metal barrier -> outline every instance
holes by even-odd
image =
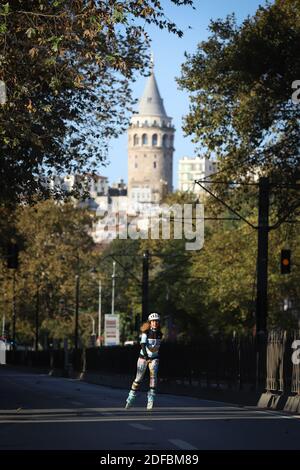
[[[196,342],[188,344],[166,342],[161,344],[159,377],[163,380],[176,380],[207,388],[224,388],[240,390],[244,388],[257,391],[263,389],[280,394],[300,394],[300,365],[292,362],[293,351],[292,346],[293,341],[300,340],[300,331],[287,332],[278,330],[269,332],[268,336],[259,342],[253,336],[217,337],[202,337]],[[130,374],[134,375],[139,351],[139,345],[132,346],[114,346],[71,351],[66,355],[66,350],[28,351],[7,351],[7,363],[20,365],[66,369],[66,356],[70,357],[70,363],[75,371],[91,371],[121,374]]]

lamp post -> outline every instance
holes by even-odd
[[[12,308],[12,333],[13,347],[13,351],[17,350],[16,349],[16,279],[15,270],[14,268],[13,275],[13,289]]]
[[[91,271],[92,274],[94,279],[98,281],[98,333],[96,345],[101,346],[101,339],[102,311],[102,285],[100,277],[100,275],[97,276],[97,271],[94,267]]]
[[[92,323],[92,331],[90,335],[90,345],[91,347],[95,347],[96,336],[95,321],[95,320],[92,314],[88,313],[84,312],[86,313],[81,313],[81,317],[85,315],[86,316],[90,318]]]
[[[142,282],[142,321],[146,321],[148,316],[149,302],[149,285],[148,287],[149,281],[149,251],[147,250],[146,249],[143,255],[143,261]]]
[[[3,308],[2,319],[2,337],[3,341],[5,337],[5,329],[6,319],[5,312],[5,308]],[[6,295],[4,291],[3,293],[3,297],[7,296]],[[1,280],[2,282],[2,279]]]
[[[37,283],[36,298],[36,303],[35,322],[35,349],[36,353],[38,351],[39,333],[39,308],[40,304],[39,287],[39,283]]]
[[[115,304],[114,306],[115,296],[115,269],[116,263],[117,262],[113,261],[113,266],[112,283],[112,299],[111,314],[114,315],[114,310]]]
[[[75,325],[74,344],[75,350],[79,349],[78,348],[78,333],[79,313],[79,293],[80,281],[80,277],[81,276],[77,275],[75,277],[76,282],[75,299]]]
[[[98,302],[98,336],[99,346],[101,346],[101,330],[102,312],[102,290],[101,279],[99,279],[98,290],[99,288],[98,295],[99,293]]]
[[[3,105],[7,102],[7,98],[6,85],[4,81],[0,80],[0,104]],[[2,336],[4,339],[5,333],[5,312],[3,313],[2,324]]]
[[[5,326],[5,310],[3,306],[2,321],[2,325],[1,332],[2,336],[4,336]],[[3,304],[4,302],[5,293],[4,288],[2,291],[2,283],[4,280],[4,278],[0,278],[0,282],[1,290],[0,288],[1,300],[3,297]]]
[[[38,351],[39,337],[39,322],[40,302],[40,295],[41,279],[43,279],[45,275],[45,271],[41,271],[38,275],[36,279],[36,301],[35,320],[35,351]]]

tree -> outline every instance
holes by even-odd
[[[269,176],[272,183],[272,201],[277,207],[276,220],[283,221],[299,209],[299,197],[294,185],[299,177],[300,117],[300,106],[292,102],[292,83],[300,77],[300,60],[298,49],[300,38],[300,0],[275,0],[274,4],[259,8],[254,16],[246,19],[241,26],[237,25],[234,14],[224,20],[212,21],[210,27],[211,35],[208,40],[200,43],[195,54],[186,56],[186,61],[182,66],[182,73],[178,81],[179,85],[190,92],[191,103],[189,112],[184,121],[184,129],[187,135],[192,135],[195,143],[207,149],[208,155],[215,155],[219,163],[219,170],[214,180],[248,181],[255,175]],[[243,185],[234,191],[216,183],[213,190],[228,201],[232,196],[237,203],[244,189]]]
[[[141,320],[141,292],[142,254],[139,240],[133,240],[129,239],[125,240],[116,239],[104,250],[99,261],[99,268],[103,281],[103,293],[106,293],[103,299],[103,310],[106,314],[111,312],[112,272],[112,264],[114,259],[116,262],[115,299],[115,311],[120,314],[121,328],[123,339],[137,338],[138,332],[135,321],[138,316]]]
[[[92,214],[86,210],[77,208],[70,204],[57,204],[50,200],[38,203],[34,206],[21,206],[14,212],[15,232],[21,247],[19,267],[15,274],[17,323],[17,340],[29,345],[33,341],[35,330],[35,318],[37,307],[39,311],[39,320],[42,336],[63,340],[64,337],[74,338],[74,322],[76,275],[80,275],[80,314],[97,312],[98,306],[97,282],[92,278],[92,269],[96,266],[99,257],[90,234],[90,230],[94,219]],[[0,277],[3,285],[3,294],[0,298],[1,310],[6,312],[7,321],[11,323],[11,308],[13,297],[13,271],[8,269],[3,258]],[[90,332],[90,318],[81,324]],[[32,325],[30,329],[25,325]],[[10,336],[12,331],[10,327]]]
[[[240,221],[206,220],[204,247],[199,251],[190,252],[185,249],[185,240],[171,239],[126,240],[116,239],[103,251],[96,247],[90,235],[91,225],[94,219],[91,212],[74,207],[70,204],[58,204],[51,201],[43,201],[32,207],[19,207],[14,216],[15,235],[21,247],[19,267],[15,274],[15,292],[17,327],[17,343],[34,345],[36,312],[39,307],[40,346],[54,339],[61,343],[65,337],[74,345],[74,327],[76,275],[80,275],[79,316],[79,336],[82,344],[88,346],[92,329],[92,315],[97,325],[98,303],[98,278],[102,284],[102,314],[111,313],[112,277],[112,261],[116,260],[115,312],[120,313],[122,340],[137,338],[138,331],[137,316],[141,319],[142,294],[142,267],[143,253],[147,248],[150,252],[149,275],[149,309],[161,313],[165,338],[168,339],[169,325],[175,324],[178,340],[199,339],[199,334],[229,334],[233,332],[252,332],[255,323],[254,306],[256,260],[256,233],[252,228]],[[300,235],[295,224],[284,224],[270,233],[269,254],[269,316],[268,323],[269,327],[297,328],[299,319],[300,276],[299,272],[300,246]],[[0,265],[0,311],[6,314],[6,328],[12,336],[12,313],[14,277],[13,270],[7,268],[4,258]],[[291,273],[284,277],[280,272],[280,253],[282,248],[290,248],[292,255]],[[171,194],[167,201],[174,203],[190,202],[192,195]],[[257,213],[253,213],[251,223],[257,219]]]
[[[49,195],[48,180],[55,174],[74,173],[93,169],[106,158],[108,140],[123,131],[127,124],[125,118],[132,105],[130,81],[134,79],[136,72],[147,73],[149,61],[146,52],[150,41],[144,25],[153,24],[179,35],[183,35],[173,22],[167,19],[160,3],[152,0],[125,0],[104,2],[99,0],[10,0],[0,5],[0,79],[6,83],[8,100],[0,109],[1,126],[0,131],[1,168],[0,173],[0,201],[7,203],[27,200],[33,197]],[[190,5],[193,0],[169,0],[176,5]]]

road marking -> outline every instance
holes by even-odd
[[[292,416],[281,416],[282,419],[291,419],[294,417]]]
[[[185,441],[178,439],[169,439],[169,442],[176,446],[177,447],[182,450],[196,450],[198,449]]]
[[[218,420],[215,418],[202,418],[180,417],[158,417],[160,416],[152,417],[147,417],[147,419],[144,417],[126,417],[120,418],[120,416],[114,417],[115,416],[90,417],[62,417],[60,416],[48,418],[41,417],[37,417],[34,419],[20,419],[20,414],[17,418],[3,418],[5,419],[0,418],[0,424],[6,424],[10,423],[21,424],[30,424],[34,423],[38,424],[45,423],[55,423],[82,422],[114,422],[137,421],[179,421],[205,421],[205,420],[209,421]],[[246,418],[242,417],[238,419],[254,419],[256,418]],[[219,419],[224,421],[224,417]]]
[[[120,421],[144,425],[144,422],[150,425],[150,421],[187,421],[214,421],[219,420],[224,422],[240,420],[248,421],[293,419],[294,417],[300,419],[298,415],[287,416],[274,412],[250,412],[246,410],[241,410],[234,413],[230,410],[222,410],[218,413],[218,409],[194,409],[186,408],[185,412],[169,413],[177,408],[165,408],[156,409],[150,414],[143,408],[135,408],[128,413],[122,408],[100,407],[86,407],[82,402],[70,400],[69,402],[73,408],[61,409],[22,409],[18,411],[14,410],[0,410],[0,423],[15,423],[21,424],[50,422],[55,423],[82,422],[109,422]]]
[[[153,428],[140,424],[134,424],[130,423],[129,425],[140,430],[146,430],[150,431],[154,429]]]
[[[274,416],[275,414],[283,419],[287,419],[300,418],[300,415],[287,415],[282,412],[275,410],[256,410],[256,413],[262,413]]]

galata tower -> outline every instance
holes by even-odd
[[[172,183],[174,140],[174,135],[175,129],[172,124],[172,119],[167,116],[162,99],[160,95],[154,72],[153,61],[152,62],[152,70],[150,75],[147,80],[143,95],[139,101],[138,112],[132,116],[130,126],[128,130],[128,194],[130,202],[135,204],[152,203],[160,203],[162,199],[167,193],[172,191]]]

